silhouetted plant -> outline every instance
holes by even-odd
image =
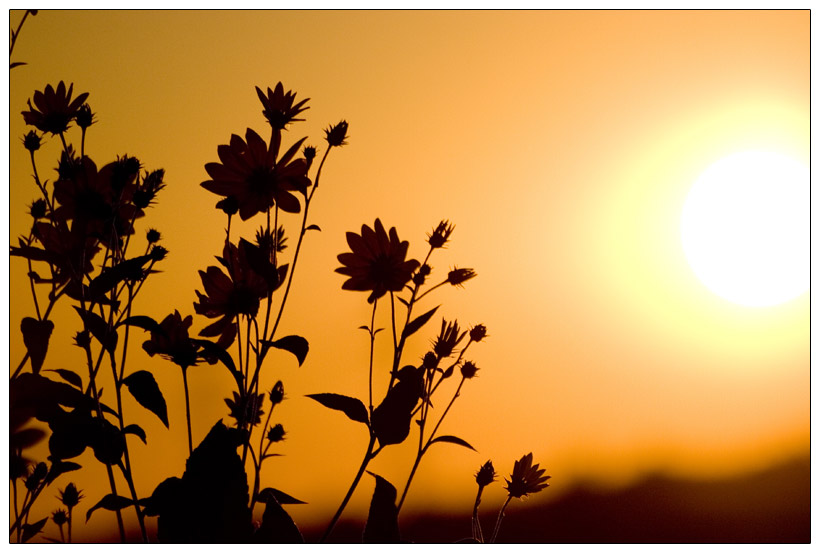
[[[547,482],[551,477],[544,474],[546,469],[540,469],[538,464],[532,465],[533,457],[531,452],[514,462],[514,467],[509,479],[505,479],[506,483],[505,488],[508,492],[508,496],[500,509],[490,542],[495,544],[506,509],[512,498],[523,499],[532,493],[536,493],[549,486]],[[477,520],[477,510],[473,517],[480,536],[481,533],[480,524]],[[479,482],[479,498],[481,491],[481,482]],[[478,497],[475,504],[477,509]],[[481,473],[481,469],[476,481]]]

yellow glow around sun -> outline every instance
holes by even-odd
[[[737,304],[758,307],[776,305],[800,296],[809,288],[810,269],[809,248],[809,169],[803,164],[781,154],[762,151],[746,151],[727,156],[707,168],[696,181],[686,199],[681,218],[681,238],[688,262],[699,279],[714,293]]]

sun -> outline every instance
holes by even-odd
[[[807,166],[782,154],[764,151],[745,151],[724,157],[707,168],[694,183],[684,204],[680,224],[682,245],[691,268],[704,285],[717,295],[740,305],[758,307],[777,305],[796,298],[808,290],[810,278],[810,213],[809,200],[810,174]]]

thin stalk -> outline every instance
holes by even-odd
[[[368,384],[369,386],[368,394],[369,402],[369,408],[370,418],[372,419],[374,409],[373,404],[373,387],[372,383],[373,379],[373,371],[374,349],[375,337],[374,328],[376,309],[378,299],[376,299],[373,304],[373,308],[371,317],[370,334],[369,372]]]
[[[16,30],[12,32],[11,42],[10,49],[10,58],[12,53],[21,29],[23,24],[28,16],[31,10],[26,10]]]
[[[367,450],[361,465],[350,487],[341,504],[331,520],[327,528],[321,538],[319,543],[324,543],[329,536],[347,504],[365,471],[368,464],[373,457],[372,452],[376,439],[375,435],[371,433],[371,435]]]
[[[67,521],[68,527],[68,543],[72,543],[72,526],[73,516],[72,511],[73,511],[72,507],[68,507],[67,509],[68,513]]]
[[[182,372],[184,388],[186,409],[186,415],[188,436],[189,456],[192,454],[192,432],[191,427],[190,404],[189,392],[187,378],[187,367],[182,367]]]
[[[20,516],[19,514],[18,503],[17,478],[12,481],[13,496],[13,500],[15,516],[15,520],[19,520]],[[17,540],[19,544],[20,538],[20,529],[18,525],[18,533]]]
[[[495,543],[504,515],[505,510],[511,500],[512,496],[508,496],[505,502],[500,510],[493,532],[490,543]]]
[[[480,543],[484,543],[483,533],[478,515],[478,511],[484,486],[479,486],[473,509],[472,522],[472,532],[474,540]]]

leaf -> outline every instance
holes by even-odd
[[[79,307],[75,306],[75,308],[84,322],[86,327],[92,334],[103,346],[109,353],[113,354],[116,348],[118,337],[117,333],[114,329],[109,327],[102,317],[92,312],[84,310]]]
[[[81,377],[74,372],[67,369],[45,369],[48,371],[56,372],[62,379],[71,384],[82,390],[82,381]]]
[[[409,307],[409,302],[406,300],[400,297],[396,296],[396,299],[406,306],[407,307]]]
[[[371,472],[366,471],[376,478],[376,485],[371,502],[367,521],[363,535],[363,543],[399,543],[400,537],[398,523],[398,510],[395,503],[397,495],[395,487],[382,477]]]
[[[140,280],[143,276],[142,267],[151,259],[151,255],[145,255],[123,261],[112,267],[107,268],[102,271],[100,275],[95,278],[89,283],[88,288],[90,295],[90,299],[93,301],[115,288],[119,283],[126,279],[133,280]]]
[[[411,414],[422,395],[423,389],[423,368],[416,368],[412,366],[406,366],[398,372],[398,382],[392,386],[382,403],[372,413],[371,428],[376,435],[381,446],[401,443],[406,439],[410,431]]]
[[[344,412],[351,420],[368,424],[368,413],[366,408],[360,400],[339,394],[331,393],[320,393],[318,394],[310,394],[306,396],[320,403],[326,407]]]
[[[131,374],[123,380],[129,391],[138,403],[155,414],[163,423],[167,428],[169,427],[166,402],[152,374],[147,371],[142,370]]]
[[[306,502],[297,499],[275,488],[264,488],[258,495],[258,501],[266,502],[271,497],[275,498],[279,504],[306,504]]]
[[[321,231],[321,229],[318,225],[314,224],[312,224],[305,228],[306,232],[308,230],[314,230]]]
[[[26,65],[26,62],[13,62],[11,63],[10,64],[10,69],[12,69],[19,66]]]
[[[49,518],[49,516],[32,524],[24,524],[22,527],[22,543],[28,542],[32,538],[42,531],[43,526],[45,525]]]
[[[243,376],[236,368],[234,361],[228,352],[223,348],[217,344],[207,340],[197,339],[191,339],[192,343],[203,348],[204,355],[200,354],[203,357],[213,356],[224,364],[228,369],[236,381],[240,389],[244,388]],[[208,362],[213,364],[213,361]]]
[[[437,442],[443,442],[456,444],[476,451],[474,447],[464,440],[455,436],[447,435],[443,435],[433,439],[430,443],[430,445]]]
[[[35,374],[39,372],[44,361],[48,348],[50,336],[54,328],[54,322],[47,320],[40,320],[29,317],[22,318],[20,327],[23,335],[23,340],[29,354],[32,366],[32,370]]]
[[[138,436],[147,446],[147,437],[145,431],[141,427],[136,424],[131,424],[122,429],[122,434],[132,434]]]
[[[131,326],[135,326],[144,330],[162,335],[167,335],[160,325],[160,324],[150,317],[142,315],[137,315],[126,318],[116,325],[119,326],[126,325]]]
[[[49,484],[55,480],[59,476],[67,472],[78,470],[82,468],[80,464],[68,461],[52,460],[52,464],[46,479],[46,483]]]
[[[420,329],[423,325],[427,323],[437,310],[439,306],[435,307],[407,324],[402,333],[403,339],[408,337]]]
[[[295,523],[281,505],[274,493],[264,493],[273,490],[272,488],[268,488],[260,493],[260,498],[264,501],[266,506],[264,511],[261,525],[255,532],[253,536],[253,541],[257,543],[304,543],[304,539]]]
[[[307,355],[309,348],[308,341],[302,337],[294,335],[290,335],[275,341],[262,341],[267,345],[288,351],[296,356],[300,366],[302,365]]]
[[[133,500],[128,498],[112,494],[107,494],[95,505],[90,509],[88,511],[86,515],[86,523],[94,511],[100,508],[110,511],[118,511],[134,504]]]

